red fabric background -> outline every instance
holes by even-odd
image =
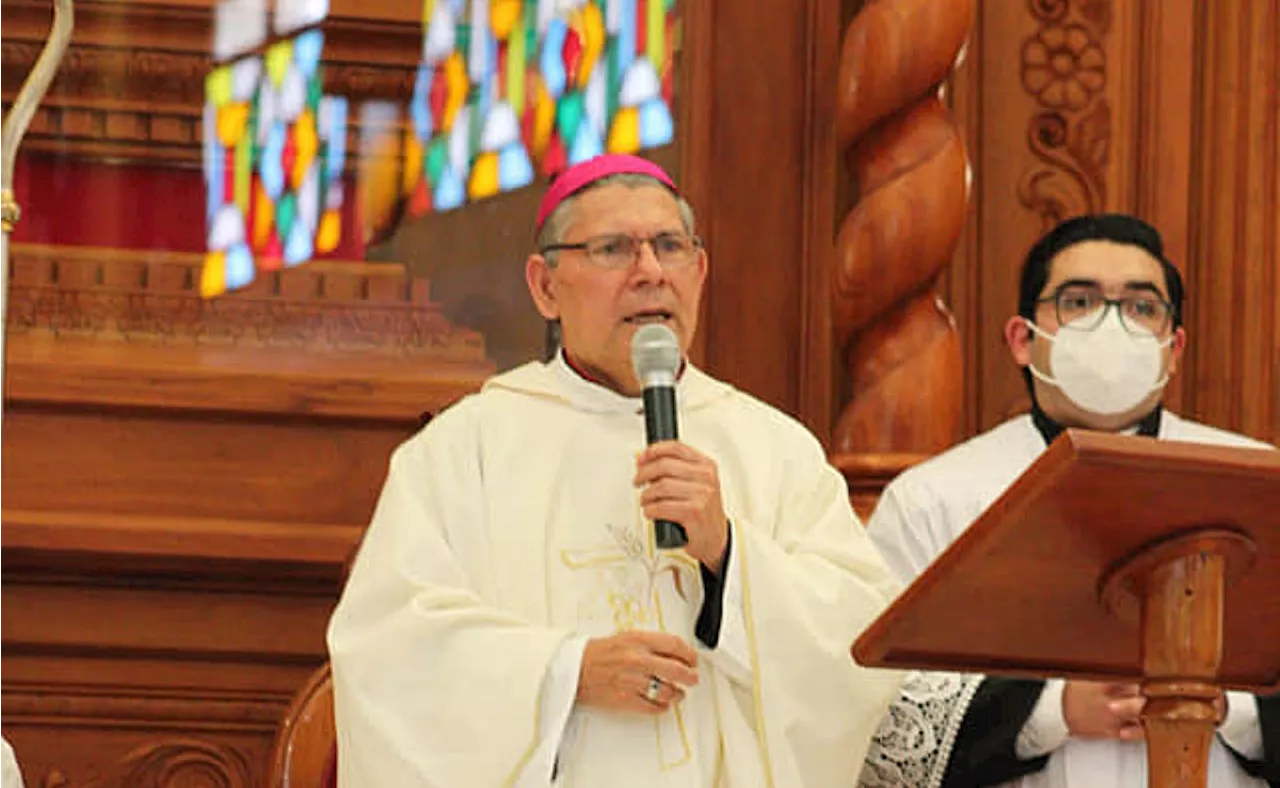
[[[127,164],[108,164],[34,154],[20,155],[15,166],[14,189],[23,214],[11,239],[16,242],[201,252],[205,249],[205,194],[202,173],[197,169]],[[336,251],[318,258],[362,260],[365,252],[355,222],[355,186],[349,179],[344,188],[343,236]]]

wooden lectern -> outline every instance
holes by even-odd
[[[1222,687],[1269,694],[1280,685],[1280,510],[1280,451],[1230,448],[1072,430],[1057,438],[1045,453],[863,633],[851,649],[856,662],[868,666],[1141,682],[1147,703],[1142,717],[1148,744],[1149,784],[1160,788],[1206,786],[1208,752],[1218,719],[1215,702]]]

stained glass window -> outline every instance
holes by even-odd
[[[204,169],[207,198],[207,253],[200,286],[201,294],[208,298],[251,283],[259,272],[305,263],[315,255],[336,249],[340,240],[348,104],[344,98],[322,95],[323,30],[313,28],[271,43],[262,54],[248,55],[214,69],[206,79],[204,117]]]
[[[538,172],[547,175],[603,152],[634,152],[667,144],[673,140],[672,87],[676,29],[675,0],[424,0],[424,51],[410,105],[411,122],[405,132],[402,188],[411,215],[447,210],[531,183]]]

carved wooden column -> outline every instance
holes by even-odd
[[[854,204],[840,223],[832,286],[833,330],[847,376],[832,444],[836,462],[854,482],[865,473],[886,478],[920,457],[944,449],[956,440],[962,399],[960,348],[954,322],[935,292],[936,281],[953,256],[964,223],[969,189],[968,162],[959,131],[942,99],[940,85],[949,76],[966,40],[975,13],[973,0],[869,1],[857,13],[845,33],[838,80],[836,140],[847,165]]]

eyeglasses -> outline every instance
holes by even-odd
[[[1155,293],[1147,292],[1132,293],[1117,299],[1106,298],[1100,288],[1084,285],[1066,284],[1050,296],[1038,299],[1037,303],[1054,303],[1058,322],[1062,328],[1090,331],[1101,325],[1110,307],[1115,307],[1123,327],[1130,332],[1160,334],[1168,327],[1172,314],[1172,305]]]
[[[612,234],[593,237],[579,243],[567,244],[554,244],[542,247],[541,254],[558,251],[585,251],[589,262],[598,267],[608,269],[619,269],[628,268],[636,262],[644,245],[648,244],[660,266],[668,270],[681,268],[695,262],[703,245],[702,240],[696,236],[674,233],[661,233],[645,238],[639,238],[624,234]]]

